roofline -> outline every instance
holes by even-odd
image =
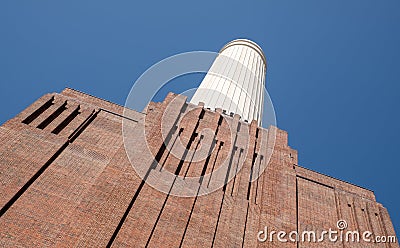
[[[299,167],[313,172],[330,178],[334,179],[347,184],[363,189],[371,192],[374,193],[374,191],[365,187],[354,184],[344,180],[340,179],[334,177],[317,171],[307,168],[303,166],[297,165],[299,164],[294,164],[294,165]]]

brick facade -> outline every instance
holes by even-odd
[[[117,247],[399,247],[397,242],[384,244],[335,242],[303,243],[273,241],[260,242],[257,238],[259,232],[267,226],[269,230],[290,232],[308,230],[320,231],[336,228],[337,220],[347,220],[347,230],[370,231],[376,235],[391,236],[395,234],[388,212],[376,199],[372,191],[306,169],[297,164],[297,151],[289,147],[287,133],[275,127],[264,128],[258,127],[255,121],[251,123],[242,122],[238,116],[227,116],[219,110],[213,111],[186,102],[186,97],[170,93],[163,102],[148,104],[145,114],[127,109],[124,113],[124,107],[69,88],[59,93],[46,94],[23,111],[0,127],[0,208],[0,247],[37,247],[48,246],[71,247],[79,246],[102,247],[108,246]],[[194,195],[187,197],[176,196],[189,189],[182,188],[180,183],[195,177],[202,178],[192,183]],[[130,138],[124,141],[122,124],[125,120]],[[162,172],[169,172],[172,181],[161,182]],[[189,152],[179,151],[177,141],[184,147],[189,148]],[[210,153],[201,160],[194,159],[202,152]],[[215,186],[215,190],[205,194],[200,194]],[[133,153],[127,155],[126,147],[130,147]],[[157,190],[158,186],[163,188],[164,192]]]

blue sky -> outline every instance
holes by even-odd
[[[268,59],[267,88],[275,107],[278,127],[289,132],[289,144],[299,152],[299,164],[322,173],[374,190],[378,200],[388,208],[398,234],[400,229],[400,200],[398,191],[400,187],[398,153],[400,134],[400,0],[358,0],[228,1],[161,1],[77,1],[14,1],[2,0],[0,4],[0,123],[14,116],[43,94],[50,92],[58,92],[68,86],[123,105],[132,84],[148,67],[164,58],[178,53],[196,50],[218,51],[226,42],[239,37],[254,39],[263,49]],[[200,78],[195,76],[186,78],[190,84],[198,85]],[[178,92],[187,86],[176,84],[170,89]]]

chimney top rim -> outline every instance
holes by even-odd
[[[266,58],[264,53],[262,49],[257,43],[253,41],[248,39],[241,38],[239,39],[235,39],[229,42],[223,46],[219,53],[221,53],[226,49],[229,47],[236,45],[242,45],[247,46],[251,48],[257,52],[262,58],[266,67]]]

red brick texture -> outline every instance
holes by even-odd
[[[256,122],[248,123],[241,121],[239,116],[226,116],[220,110],[212,111],[187,103],[185,97],[170,93],[162,103],[149,103],[145,113],[136,112],[109,102],[69,88],[60,93],[47,94],[0,127],[0,247],[41,247],[46,246],[69,247],[260,247],[399,247],[397,242],[380,244],[362,242],[358,243],[334,242],[279,242],[275,236],[274,241],[258,241],[258,234],[267,226],[269,230],[290,232],[336,230],[337,220],[346,220],[348,230],[371,231],[374,236],[394,236],[395,232],[387,210],[377,202],[372,191],[309,170],[297,165],[297,151],[288,146],[287,133],[275,127],[259,128]],[[195,177],[203,178],[192,183],[193,189],[182,188],[179,179],[189,180]],[[128,140],[123,138],[122,122],[131,134]],[[171,180],[166,182],[161,180],[164,172],[169,172]],[[190,197],[176,196],[185,192],[192,192]],[[134,149],[133,155],[127,151],[126,146]],[[187,153],[179,149],[179,145],[188,149]],[[202,153],[209,154],[201,159],[197,159]],[[201,193],[215,187],[209,194]],[[159,191],[157,185],[165,190]]]

